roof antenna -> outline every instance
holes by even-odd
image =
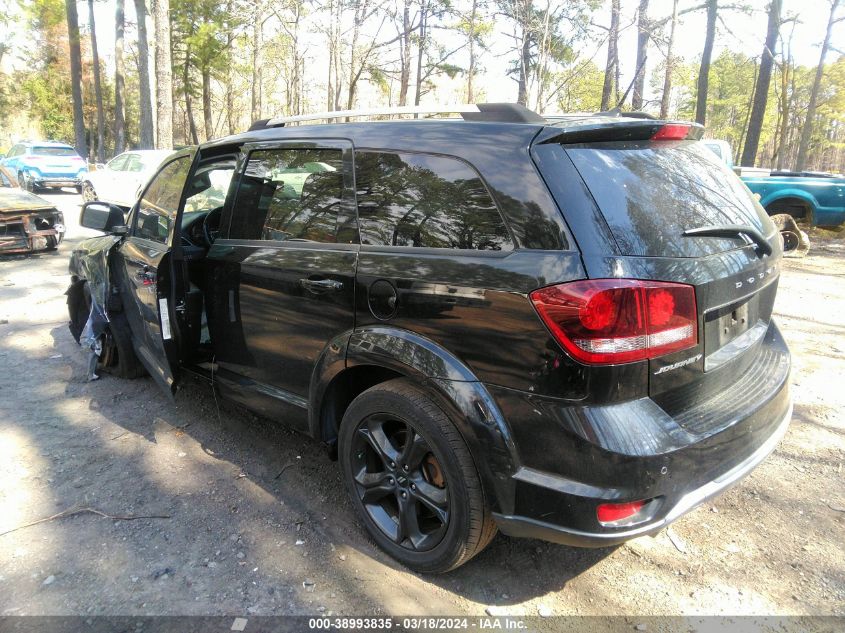
[[[644,66],[646,60],[644,58],[639,65],[631,82],[621,98],[615,107],[605,113],[605,114],[613,116],[621,116],[621,107],[626,100],[638,77]]]

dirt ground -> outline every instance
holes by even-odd
[[[67,261],[73,243],[86,233],[75,225],[80,198],[67,192],[49,196],[64,208],[70,234],[58,253],[0,258],[0,615],[116,614],[221,615],[344,614],[534,615],[539,614],[845,614],[845,485],[845,234],[817,234],[809,257],[785,261],[776,308],[777,319],[793,351],[794,420],[778,450],[737,487],[678,521],[671,529],[612,549],[585,550],[501,536],[473,562],[446,576],[428,577],[408,572],[379,551],[356,523],[335,466],[316,443],[227,403],[216,403],[209,386],[187,385],[172,404],[149,378],[129,381],[106,376],[92,384],[85,381],[85,356],[69,335],[63,292],[68,284]],[[168,517],[118,521],[87,512],[1,533],[74,507],[88,507],[112,516],[153,515]]]

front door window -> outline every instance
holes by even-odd
[[[175,220],[185,183],[191,164],[191,156],[183,156],[168,163],[162,168],[150,183],[138,202],[138,209],[134,231],[135,236],[166,244]]]

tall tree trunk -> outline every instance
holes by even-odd
[[[263,20],[262,15],[261,0],[255,0],[254,8],[252,38],[252,74],[251,97],[251,112],[252,120],[255,121],[261,118],[262,104],[262,78],[260,54],[261,53]]]
[[[789,61],[785,59],[782,71],[780,106],[780,116],[781,116],[779,133],[780,137],[780,141],[776,151],[776,168],[779,170],[784,169],[785,165],[788,142],[790,103],[788,93],[789,77],[791,68]]]
[[[616,105],[614,96],[618,91],[618,85],[616,85],[616,80],[618,76],[618,40],[620,13],[620,0],[612,0],[611,9],[611,21],[608,33],[608,41],[607,45],[608,51],[602,93],[600,110],[605,111],[611,108],[611,100],[615,101],[612,105]]]
[[[124,64],[124,26],[125,22],[124,5],[124,0],[116,0],[115,7],[115,99],[114,133],[115,143],[115,154],[121,154],[125,149],[126,142],[125,133],[124,103],[125,93]]]
[[[88,155],[82,99],[82,76],[80,40],[77,9],[75,0],[65,0],[67,19],[71,77],[71,81],[73,108],[73,121],[75,144],[75,148],[78,154],[88,160]]]
[[[336,0],[328,0],[328,11],[330,16],[326,33],[328,41],[328,65],[327,72],[326,95],[327,111],[331,111],[333,107],[333,61],[336,42],[334,36],[334,25],[333,21],[334,11],[334,7]]]
[[[638,29],[636,64],[635,71],[637,74],[634,80],[632,99],[632,110],[637,111],[642,110],[645,81],[648,44],[650,39],[650,24],[648,18],[648,14],[649,0],[640,0],[638,11],[637,29]]]
[[[808,151],[814,124],[818,95],[824,70],[824,61],[829,48],[832,28],[835,21],[835,13],[841,0],[832,0],[825,38],[823,43],[807,110],[806,118],[802,130],[795,167],[798,172],[805,169]]]
[[[707,15],[705,39],[699,72],[697,86],[696,113],[695,117],[697,122],[704,125],[706,120],[706,114],[708,91],[709,76],[716,26],[716,22],[718,10],[718,0],[707,0]]]
[[[96,34],[94,7],[94,0],[88,0],[89,16],[89,23],[93,64],[94,83],[96,107],[97,135],[96,162],[101,163],[105,163],[105,151],[104,144],[105,130],[103,104],[99,57]]]
[[[526,15],[526,23],[523,28],[523,36],[520,57],[520,63],[518,83],[518,93],[517,102],[522,105],[527,105],[528,101],[528,77],[531,59],[530,54],[532,41],[532,37]]]
[[[423,63],[428,40],[428,10],[429,6],[427,0],[422,0],[420,11],[419,40],[417,60],[415,95],[415,105],[420,105],[422,93],[423,75]]]
[[[476,70],[476,64],[475,41],[476,35],[475,30],[478,8],[478,0],[472,0],[472,5],[470,17],[468,37],[469,55],[469,63],[467,73],[467,103],[473,104],[475,100],[474,85],[473,86]]]
[[[748,131],[748,124],[753,103],[755,89],[757,84],[759,69],[758,64],[754,63],[753,74],[752,88],[749,94],[748,102],[745,111],[745,116],[741,128],[741,135],[734,160],[735,164],[739,164]]]
[[[661,100],[660,115],[660,119],[666,119],[668,115],[671,97],[672,83],[672,74],[674,70],[674,41],[678,12],[678,0],[673,0],[673,10],[670,25],[670,32],[667,47],[663,92]]]
[[[202,94],[203,117],[205,140],[207,141],[212,139],[214,135],[212,114],[211,109],[211,72],[209,67],[203,67],[201,74],[201,80],[202,84],[201,88]]]
[[[333,38],[335,43],[333,54],[333,62],[335,83],[334,88],[334,106],[330,109],[339,110],[341,107],[341,101],[343,77],[341,66],[342,43],[340,30],[343,16],[343,1],[337,0],[334,5],[335,17],[332,21],[334,30]]]
[[[756,159],[769,91],[773,61],[773,52],[776,44],[780,23],[780,6],[781,0],[772,0],[769,8],[766,40],[760,64],[760,68],[757,83],[755,88],[748,130],[741,160],[741,166],[753,167]]]
[[[366,8],[363,4],[367,0],[356,0],[354,3],[354,10],[352,36],[350,46],[349,82],[347,88],[347,94],[346,109],[351,110],[354,104],[357,86],[357,82],[364,70],[362,64],[361,69],[357,68],[359,59],[358,43],[362,26],[363,25]]]
[[[226,79],[225,83],[226,97],[226,109],[227,131],[229,135],[235,134],[236,128],[233,77],[232,69],[233,63],[229,63],[226,67]],[[227,24],[227,28],[226,47],[227,51],[231,51],[235,36],[235,32],[231,25]],[[226,5],[226,13],[229,18],[233,15],[233,0],[227,0]]]
[[[183,67],[183,92],[185,100],[186,113],[189,136],[188,138],[189,142],[195,145],[199,143],[198,135],[194,119],[190,86],[190,47],[186,47],[185,60]]]
[[[134,0],[138,27],[138,58],[140,106],[140,122],[139,139],[140,149],[152,149],[154,145],[154,134],[150,85],[148,41],[146,23],[147,9],[145,0]]]
[[[171,29],[169,15],[169,0],[154,0],[154,15],[156,47],[155,51],[156,99],[156,147],[160,149],[169,149],[173,147],[173,105],[171,51]]]
[[[411,59],[411,25],[410,16],[411,0],[404,0],[403,4],[402,23],[402,32],[399,37],[400,57],[400,86],[398,106],[407,106],[407,99],[410,83]]]
[[[781,85],[779,111],[779,142],[776,148],[776,169],[781,170],[785,168],[789,144],[789,116],[791,111],[790,82],[793,71],[792,67],[791,44],[792,37],[791,35],[788,44],[782,44]]]
[[[301,109],[303,97],[303,68],[302,63],[304,56],[300,55],[299,38],[302,13],[302,4],[297,2],[293,6],[295,18],[290,31],[291,44],[292,92],[290,100],[291,107],[289,112],[295,115],[302,114]]]

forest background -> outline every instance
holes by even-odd
[[[87,0],[0,0],[0,151],[27,137],[68,141],[92,161],[101,162],[127,149],[180,147],[245,130],[254,120],[271,116],[366,107],[516,101],[544,114],[603,111],[617,107],[674,119],[695,120],[706,125],[706,136],[730,142],[736,163],[785,169],[845,171],[845,10],[842,0],[313,0]]]

